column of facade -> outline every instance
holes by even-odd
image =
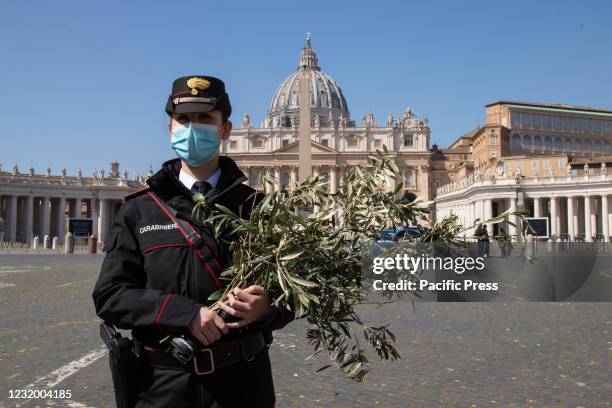
[[[557,210],[557,202],[556,197],[551,197],[550,200],[550,217],[551,231],[551,235],[555,235],[555,240],[558,236]]]
[[[535,198],[534,199],[534,217],[541,217],[541,198],[537,197]]]
[[[58,229],[58,239],[61,244],[64,241],[65,229],[65,217],[66,199],[63,195],[59,200],[58,207],[57,221]]]
[[[329,167],[329,183],[330,193],[335,194],[337,191],[337,166],[333,165]]]
[[[294,188],[294,184],[296,183],[297,179],[297,168],[292,166],[290,169],[290,190],[292,191]]]
[[[42,205],[41,235],[40,239],[43,240],[45,235],[50,235],[50,201],[48,196],[43,196]]]
[[[272,170],[269,166],[266,166],[264,169],[264,178],[262,181],[265,193],[268,193],[273,191],[273,185],[266,181],[266,176],[271,176]]]
[[[517,219],[516,215],[511,214],[508,220],[513,224],[509,224],[508,231],[509,229],[509,234],[514,240],[514,237],[517,233],[517,229],[516,225],[517,223]],[[513,197],[509,198],[509,208],[510,212],[516,212],[517,205],[517,201],[516,197]]]
[[[275,187],[275,191],[280,191],[281,187],[282,179],[281,180],[282,171],[282,167],[280,166],[275,166],[274,169],[274,177],[276,178],[277,182],[274,187]]]
[[[27,203],[25,215],[26,219],[25,237],[28,244],[32,243],[33,237],[33,217],[34,199],[32,195],[27,195]]]
[[[585,240],[588,242],[592,241],[591,218],[591,204],[590,195],[589,197],[588,195],[584,197],[584,214],[585,236]]]
[[[608,198],[606,194],[601,195],[602,209],[601,214],[602,224],[602,232],[604,235],[604,241],[609,242],[610,231],[609,230],[609,217]]]
[[[99,216],[97,233],[99,242],[103,242],[106,237],[107,212],[107,199],[99,198],[99,205],[98,216]]]
[[[346,165],[340,165],[338,166],[339,186],[343,186],[344,184],[344,179],[346,167]]]
[[[591,217],[590,221],[591,225],[591,229],[592,235],[596,236],[598,232],[597,223],[597,216],[598,210],[597,201],[597,197],[593,197],[591,201]]]
[[[575,235],[575,237],[579,234],[580,230],[579,225],[579,205],[578,198],[573,196],[572,201],[572,202],[574,206],[574,210],[573,227]]]
[[[573,241],[576,233],[574,227],[574,197],[568,195],[567,200],[567,224],[568,230],[569,240]]]
[[[16,241],[17,225],[17,201],[18,197],[16,195],[12,195],[10,199],[10,211],[9,234],[9,241],[14,242]]]
[[[320,167],[319,165],[316,165],[312,166],[312,175],[316,177],[318,177],[320,173]]]
[[[488,220],[492,218],[492,200],[490,199],[485,199],[483,203],[484,207],[484,214],[483,216],[484,220]]]

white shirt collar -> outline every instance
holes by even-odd
[[[185,186],[189,191],[193,187],[194,183],[198,181],[198,180],[185,172],[181,168],[179,175],[179,179]],[[221,174],[221,170],[218,166],[217,169],[209,178],[205,180],[215,189]]]

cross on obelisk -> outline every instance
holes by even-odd
[[[300,74],[299,93],[299,126],[298,133],[299,137],[298,152],[298,180],[301,182],[310,177],[312,172],[311,153],[311,127],[310,88],[309,84],[310,80],[310,67],[303,66]],[[309,40],[309,35],[307,39]]]

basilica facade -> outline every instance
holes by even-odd
[[[306,69],[309,73],[311,123],[310,127],[312,174],[320,176],[329,182],[329,192],[335,192],[342,181],[342,175],[353,166],[366,164],[367,158],[385,145],[403,173],[406,189],[427,200],[430,196],[429,173],[429,160],[430,132],[428,118],[418,117],[409,107],[396,117],[390,114],[383,123],[377,123],[372,113],[364,114],[358,122],[352,118],[346,100],[338,83],[320,68],[317,56],[307,35],[306,43],[301,52],[297,69],[280,84],[272,96],[267,115],[259,126],[252,124],[248,114],[244,115],[241,123],[233,129],[229,138],[221,147],[222,153],[232,157],[247,176],[251,186],[262,190],[274,188],[285,188],[297,179],[298,159],[298,139],[300,95],[299,73]],[[273,175],[281,183],[274,186],[262,184],[262,175]]]

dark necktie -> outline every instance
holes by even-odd
[[[202,193],[205,196],[208,191],[212,189],[212,187],[209,182],[203,181],[196,181],[191,189],[192,193],[194,194],[198,193]]]

